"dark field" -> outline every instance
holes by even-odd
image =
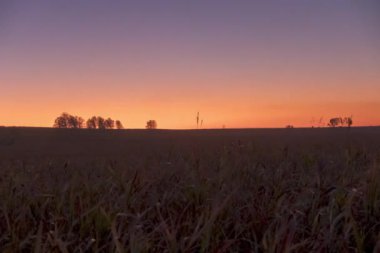
[[[294,252],[380,252],[380,128],[370,128],[218,130],[183,131],[115,130],[103,131],[18,128],[0,128],[0,252]]]

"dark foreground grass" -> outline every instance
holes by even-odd
[[[201,146],[182,148],[180,144],[134,155],[135,161],[124,157],[78,157],[52,156],[2,159],[0,165],[0,252],[380,252],[380,157],[378,148],[347,142],[332,147],[331,143],[313,145],[304,143],[297,145],[275,144],[268,146],[249,140],[230,140],[226,143],[205,148]]]

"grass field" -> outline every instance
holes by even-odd
[[[114,130],[106,131],[17,128],[0,128],[0,252],[7,252],[373,252],[380,252],[380,128],[374,128],[215,130],[185,131]]]

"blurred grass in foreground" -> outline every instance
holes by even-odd
[[[0,165],[0,252],[235,252],[380,252],[380,154],[378,148],[368,149],[364,145],[338,144],[332,150],[330,145],[275,145],[263,149],[254,142],[238,140],[210,148],[166,148],[159,152],[142,154],[136,158],[140,163],[132,163],[126,158],[93,157],[86,160],[55,157],[15,159],[2,159]]]

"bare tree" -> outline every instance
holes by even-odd
[[[320,117],[318,124],[318,127],[320,127],[324,125],[323,121],[323,117],[324,116]]]
[[[120,120],[116,120],[115,125],[116,123],[116,129],[124,129],[124,127]]]
[[[149,120],[148,122],[147,120],[146,129],[155,129],[157,128],[157,124],[155,120]]]

